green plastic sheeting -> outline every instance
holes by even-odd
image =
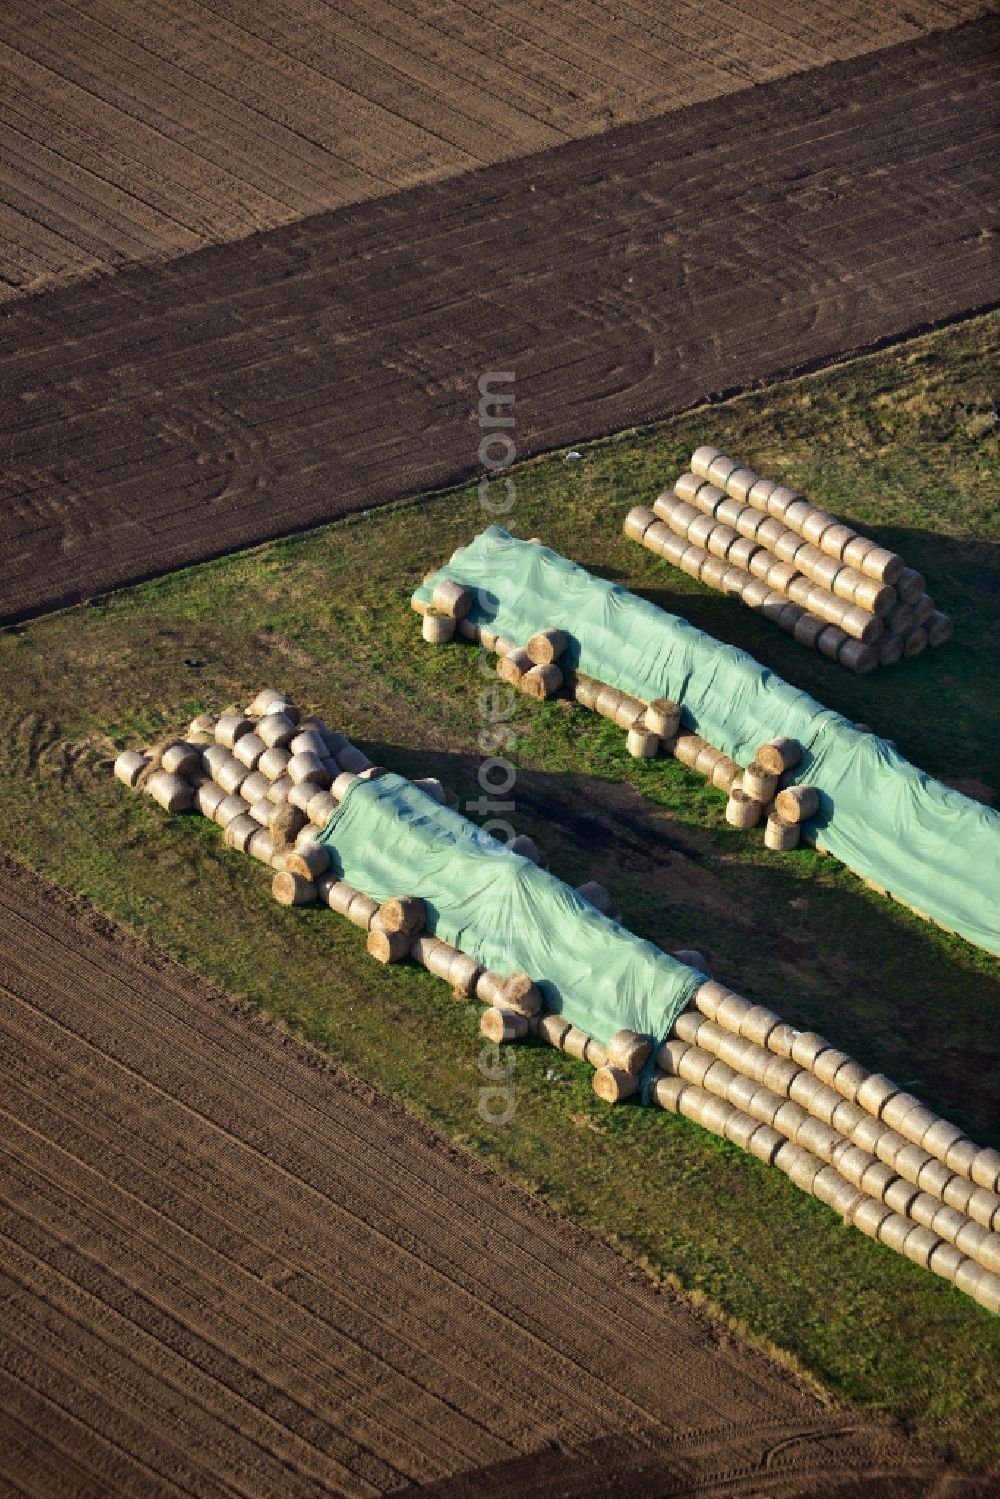
[[[381,902],[402,894],[419,895],[426,904],[428,930],[502,975],[523,971],[539,984],[547,1007],[602,1043],[626,1026],[661,1043],[705,977],[596,911],[575,890],[485,833],[399,775],[387,774],[374,780],[353,782],[321,835],[336,875]]]
[[[943,785],[905,760],[888,742],[861,731],[736,648],[727,646],[619,586],[598,578],[549,549],[515,539],[500,527],[489,527],[414,595],[428,603],[437,580],[450,577],[474,589],[478,598],[470,618],[521,644],[542,627],[558,626],[569,638],[568,665],[645,701],[666,696],[682,704],[684,724],[737,761],[747,764],[760,744],[781,734],[797,738],[806,753],[792,779],[817,787],[821,807],[808,826],[832,854],[909,905],[991,953],[1000,953],[1000,814]]]

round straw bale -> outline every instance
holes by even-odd
[[[892,1215],[891,1209],[882,1202],[871,1197],[863,1195],[851,1211],[850,1220],[854,1227],[872,1239],[878,1239],[881,1224]]]
[[[651,1042],[630,1029],[623,1029],[616,1033],[607,1044],[609,1067],[627,1072],[639,1073],[651,1054]]]
[[[721,583],[721,591],[729,598],[740,598],[744,587],[750,579],[750,575],[743,569],[727,564]]]
[[[722,752],[707,742],[696,758],[692,768],[698,773],[710,779],[719,760],[723,758]]]
[[[411,938],[403,932],[386,932],[372,925],[367,940],[367,950],[370,955],[383,964],[396,962],[408,955],[411,945]]]
[[[856,534],[852,539],[845,544],[842,554],[842,559],[846,565],[860,572],[865,571],[861,565],[866,554],[875,549],[875,543],[869,539]]]
[[[795,531],[787,527],[775,540],[770,550],[773,557],[786,564],[794,564],[797,554],[805,548],[806,544],[801,536]]]
[[[769,1122],[782,1134],[792,1142],[798,1131],[805,1123],[808,1117],[805,1107],[793,1100],[780,1100],[778,1106]]]
[[[871,645],[884,633],[885,627],[881,618],[854,605],[849,605],[843,609],[839,621],[839,627],[848,635],[866,645]],[[843,601],[834,598],[835,605],[841,605]]]
[[[214,777],[219,767],[226,763],[233,757],[231,751],[221,744],[215,743],[203,747],[201,751],[202,765],[209,775]]]
[[[904,567],[897,579],[897,592],[904,604],[916,604],[927,589],[927,579],[913,567]]]
[[[146,782],[143,789],[167,812],[174,813],[190,809],[194,803],[195,791],[189,780],[179,775],[161,769],[153,771]]]
[[[867,611],[887,618],[897,605],[897,596],[894,588],[858,574],[849,568],[843,571],[849,572],[855,580],[850,596],[850,602],[855,606]]]
[[[773,1164],[777,1151],[781,1146],[783,1142],[782,1136],[771,1126],[761,1123],[750,1138],[747,1148],[748,1153],[769,1166]]]
[[[697,734],[679,734],[675,740],[673,751],[675,757],[683,764],[692,768],[707,742]]]
[[[685,537],[680,537],[668,532],[666,536],[658,539],[658,550],[660,556],[675,566],[680,567],[685,554],[689,549],[689,544]]]
[[[803,822],[815,815],[819,809],[819,795],[814,787],[806,785],[794,785],[781,790],[775,799],[775,810],[782,819],[788,822]]]
[[[270,783],[270,787],[268,793],[269,799],[279,804],[287,800],[294,789],[294,784],[289,776],[282,776]]]
[[[750,491],[757,482],[758,476],[751,470],[745,466],[740,465],[728,475],[726,487],[731,495],[745,503]]]
[[[724,454],[720,454],[712,463],[709,468],[708,475],[710,481],[722,487],[726,486],[731,475],[741,467],[738,462]]]
[[[567,647],[567,638],[562,631],[554,627],[548,627],[533,635],[527,643],[526,649],[531,661],[537,665],[545,666],[557,661],[564,653]]]
[[[213,781],[207,780],[197,789],[194,799],[194,804],[199,812],[210,819],[215,820],[217,810],[220,804],[225,798],[225,792]]]
[[[690,470],[697,476],[707,480],[710,466],[719,458],[725,456],[720,449],[706,445],[701,445],[693,452],[690,463]]]
[[[890,1211],[888,1215],[881,1220],[878,1229],[878,1241],[897,1252],[902,1252],[906,1237],[916,1226],[905,1215]]]
[[[716,788],[726,792],[727,796],[734,782],[740,783],[742,779],[742,771],[735,761],[725,755],[721,755],[714,763],[711,775],[711,782]]]
[[[432,609],[455,620],[464,618],[474,605],[474,595],[470,589],[451,579],[443,579],[435,585],[431,600]]]
[[[726,561],[732,563],[734,567],[750,568],[751,561],[763,550],[755,541],[751,541],[746,537],[737,537],[726,554]],[[751,574],[751,583],[756,583],[760,581]]]
[[[954,623],[950,616],[936,609],[929,616],[925,625],[927,636],[927,643],[932,647],[937,647],[949,640],[954,632]]]
[[[591,1038],[583,1031],[571,1025],[562,1038],[561,1049],[569,1056],[582,1061],[586,1059],[587,1046]]]
[[[607,890],[602,885],[595,881],[589,881],[576,888],[576,893],[589,904],[603,914],[607,914],[611,906],[611,898]]]
[[[338,805],[337,800],[327,791],[321,790],[310,800],[306,809],[306,814],[309,821],[314,827],[324,828]]]
[[[226,845],[234,848],[241,852],[246,852],[252,836],[261,829],[261,823],[253,817],[251,813],[247,813],[233,819],[225,826],[224,839]]]
[[[498,1044],[516,1041],[527,1035],[529,1022],[527,1018],[513,1012],[496,1009],[488,1009],[482,1013],[480,1020],[480,1031],[483,1036]]]
[[[801,502],[802,497],[789,487],[768,481],[764,481],[769,487],[761,500],[762,484],[755,485],[748,496],[749,501],[757,507],[765,510],[769,517],[781,522],[785,525],[784,518],[791,505]]]
[[[940,1242],[930,1254],[927,1267],[934,1273],[949,1281],[953,1282],[959,1267],[965,1262],[965,1257],[953,1244]]]
[[[317,883],[319,898],[325,902],[331,909],[341,915],[346,915],[352,901],[358,893],[355,888],[342,881],[322,875]]]
[[[765,548],[758,547],[751,557],[746,565],[747,569],[751,576],[765,582],[771,568],[777,566],[774,555]]]
[[[258,734],[252,732],[240,736],[236,741],[233,751],[234,758],[251,771],[256,769],[262,756],[267,752],[267,746]]]
[[[811,648],[816,648],[818,639],[825,629],[829,628],[825,622],[812,614],[804,612],[797,621],[792,632],[795,640],[799,643]]]
[[[497,675],[501,680],[515,685],[519,685],[523,676],[532,669],[532,662],[524,648],[518,647],[506,655],[499,658],[496,667]]]
[[[234,747],[236,740],[244,734],[253,732],[255,727],[254,720],[240,713],[224,713],[218,718],[215,731],[216,741],[230,750]]]
[[[261,717],[270,712],[272,703],[285,701],[285,694],[274,688],[263,688],[256,695],[250,704],[247,711],[250,716]]]
[[[215,819],[219,826],[225,828],[230,821],[249,812],[249,804],[239,794],[231,794],[223,797],[215,809]]]
[[[317,788],[314,782],[306,781],[297,785],[293,784],[285,799],[294,807],[305,813],[312,797],[317,794]]]
[[[436,977],[448,981],[458,950],[449,944],[428,934],[424,933],[411,936],[411,956],[425,967]],[[377,924],[377,911],[371,919],[372,925]],[[488,999],[484,994],[479,998]]]
[[[165,772],[186,777],[202,770],[202,758],[200,749],[182,740],[174,740],[166,745],[160,752],[160,766]]]
[[[904,569],[904,563],[901,557],[884,548],[874,545],[861,559],[860,571],[881,583],[889,585],[896,585]]]
[[[657,512],[671,531],[679,537],[686,537],[688,527],[702,512],[695,506],[684,501],[676,500],[665,500],[661,509],[657,501]]]
[[[733,827],[746,829],[756,826],[760,819],[762,809],[760,803],[738,787],[731,790],[725,812],[726,821]]]
[[[689,1085],[686,1081],[674,1076],[663,1075],[654,1078],[653,1097],[658,1106],[668,1111],[675,1113],[680,1112],[680,1103],[681,1097]]]
[[[352,899],[345,913],[348,920],[365,930],[369,929],[378,908],[378,902],[362,892],[357,892]]]
[[[519,973],[508,976],[502,984],[497,1002],[501,1008],[510,1009],[529,1016],[537,1015],[542,1007],[542,997],[540,991],[527,974]]]
[[[955,1125],[943,1119],[938,1118],[933,1125],[928,1128],[920,1142],[926,1150],[943,1162],[945,1161],[948,1149],[964,1137],[961,1130]]]
[[[658,754],[660,746],[660,737],[645,728],[639,721],[629,730],[627,738],[627,748],[630,755],[636,758],[655,758]]]
[[[889,630],[904,636],[913,625],[913,606],[899,601],[885,614],[885,627]]]
[[[314,730],[302,730],[300,725],[299,731],[290,743],[288,748],[292,756],[300,754],[313,754],[322,760],[328,757],[328,748],[324,737],[318,732]]]
[[[788,770],[793,770],[802,760],[802,746],[797,739],[790,739],[785,735],[781,735],[776,739],[772,739],[757,748],[757,753],[754,757],[754,763],[758,764],[770,775],[783,775]]]
[[[287,872],[277,872],[272,881],[272,893],[276,901],[287,906],[313,903],[317,897],[316,887],[313,881]]]
[[[793,603],[787,603],[778,615],[777,623],[781,629],[793,635],[796,627],[803,615],[802,607]]]
[[[710,483],[705,482],[689,502],[704,514],[719,519],[725,518],[719,514],[721,508],[728,500],[723,490]]]
[[[702,548],[690,542],[686,547],[677,565],[691,577],[695,579],[699,578],[701,568],[707,557]]]
[[[457,950],[449,968],[448,979],[456,998],[469,999],[475,995],[477,982],[483,966],[472,956]]]
[[[624,524],[624,531],[626,535],[638,542],[642,542],[646,532],[656,519],[655,511],[646,506],[635,506],[629,511]]]
[[[429,608],[423,615],[421,632],[424,642],[435,644],[448,643],[454,638],[456,631],[456,622],[455,618],[447,614]]]
[[[258,801],[263,797],[269,798],[273,783],[265,776],[258,771],[254,771],[247,776],[242,783],[240,791],[246,800],[252,804]]]
[[[1000,1152],[992,1148],[985,1147],[978,1150],[969,1167],[969,1176],[974,1183],[992,1192],[1000,1191]]]
[[[875,648],[879,666],[886,666],[894,664],[901,659],[903,652],[903,637],[894,631],[883,635],[876,643]]]
[[[808,603],[809,595],[815,586],[812,581],[803,574],[796,572],[788,582],[785,591],[790,601],[795,603],[804,609]]]
[[[646,727],[653,733],[664,738],[672,738],[677,735],[681,720],[681,710],[678,704],[667,698],[660,698],[651,702],[645,707],[643,718]]]
[[[967,1177],[969,1176],[972,1162],[979,1149],[972,1141],[962,1136],[947,1149],[945,1156],[945,1164],[955,1172]]]
[[[284,866],[286,871],[315,881],[329,870],[331,861],[329,851],[320,843],[310,842],[288,852]]]
[[[295,736],[297,726],[284,711],[269,713],[257,723],[256,732],[267,748],[285,748]]]
[[[706,586],[717,590],[721,589],[723,580],[727,567],[727,563],[718,558],[706,555],[699,572],[699,580]]]
[[[563,1035],[569,1028],[569,1024],[560,1015],[551,1013],[540,1016],[537,1023],[537,1033],[538,1037],[552,1046],[558,1048]]]
[[[518,683],[520,690],[528,696],[538,700],[543,700],[554,696],[563,685],[563,674],[559,667],[553,664],[536,665],[525,672]]]
[[[887,1103],[901,1091],[891,1079],[882,1074],[870,1073],[858,1087],[855,1096],[855,1102],[874,1117],[879,1118]]]
[[[250,804],[250,814],[259,825],[269,827],[277,814],[280,806],[266,797],[261,797]],[[250,799],[246,794],[245,787],[240,791],[246,801]]]
[[[277,805],[268,823],[272,836],[274,852],[284,852],[293,847],[296,837],[306,825],[307,820],[303,811],[287,802]]]
[[[812,1184],[813,1195],[819,1200],[831,1207],[843,1194],[845,1188],[850,1188],[850,1184],[831,1165],[824,1165],[816,1175]],[[859,1195],[856,1188],[850,1191],[850,1202]]]
[[[735,522],[743,508],[737,500],[724,495],[718,502],[714,509],[714,517],[717,523],[735,530]]]
[[[839,573],[844,570],[843,563],[824,555],[818,558],[809,570],[811,575],[821,587],[834,592],[837,597],[833,586]]]
[[[829,556],[839,561],[844,561],[843,555],[844,549],[855,537],[856,533],[848,527],[838,522],[824,528],[819,541],[820,549]]]
[[[730,548],[738,538],[738,534],[732,526],[715,522],[706,541],[707,550],[713,556],[725,561]]]
[[[864,644],[858,639],[847,639],[841,646],[837,656],[838,663],[859,674],[866,674],[878,666],[878,653],[874,646]]]
[[[910,629],[905,635],[903,642],[903,652],[904,658],[908,659],[921,653],[926,648],[928,639],[926,630],[922,627],[918,626]]]
[[[871,580],[867,580],[857,571],[846,566],[841,565],[830,586],[835,596],[842,599],[847,605],[856,603],[863,607],[867,607],[862,599],[857,596],[857,588],[863,584],[877,590],[877,586]]]
[[[227,795],[236,794],[248,778],[250,773],[246,767],[231,754],[226,761],[219,765],[214,774],[214,779]]]
[[[209,742],[215,742],[215,731],[217,720],[215,716],[209,713],[199,713],[190,722],[186,736],[190,742],[191,735],[206,736]]]
[[[700,549],[704,548],[710,535],[716,527],[716,522],[712,516],[699,513],[689,525],[685,534],[689,542]]]
[[[753,542],[753,551],[763,549],[757,539],[757,533],[765,518],[751,506],[743,504],[738,510],[732,523],[739,534],[740,540]],[[734,556],[733,560],[738,562],[738,565],[747,565]]]
[[[426,909],[423,901],[418,896],[404,895],[384,901],[379,908],[377,922],[381,929],[387,932],[401,932],[407,935],[413,936],[422,931],[426,923]]]
[[[764,478],[758,478],[747,494],[747,502],[763,512],[767,513],[769,497],[778,486],[775,482]]]
[[[770,591],[765,583],[753,577],[749,577],[747,582],[741,591],[741,597],[744,604],[750,608],[759,608]]]
[[[765,804],[773,800],[778,788],[778,774],[768,769],[759,761],[755,760],[743,773],[743,789],[748,795]]]
[[[143,769],[150,764],[150,757],[134,750],[125,750],[120,753],[114,762],[114,775],[127,786],[134,787]]]
[[[784,526],[794,530],[801,535],[803,526],[813,512],[813,506],[801,495],[787,490],[782,486],[772,494],[769,511],[774,504],[773,516],[783,522]],[[786,499],[785,494],[790,494],[790,498]]]
[[[285,773],[292,756],[288,749],[278,746],[265,750],[257,762],[256,769],[266,776],[273,782],[281,778]]]
[[[812,508],[801,524],[801,533],[806,541],[818,547],[825,531],[836,523],[836,518],[828,513],[817,508]]]
[[[286,773],[296,786],[306,783],[314,784],[325,790],[329,787],[330,777],[318,755],[312,752],[294,753],[286,768]]]
[[[775,1155],[774,1164],[789,1176],[792,1181],[804,1191],[811,1192],[816,1178],[824,1164],[808,1151],[790,1142],[779,1148]]]
[[[778,813],[772,813],[766,821],[764,835],[765,847],[775,851],[789,851],[798,846],[801,834],[800,823],[786,821]]]
[[[621,1102],[635,1094],[640,1086],[637,1077],[609,1066],[605,1066],[594,1071],[593,1086],[595,1094],[603,1101],[610,1104]]]
[[[674,496],[688,503],[692,503],[697,492],[706,485],[708,481],[689,471],[680,476],[675,483],[672,492]],[[667,498],[670,492],[664,491],[661,498]]]

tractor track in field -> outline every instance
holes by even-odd
[[[249,239],[10,304],[0,376],[5,530],[0,538],[0,621],[26,617],[174,568],[477,474],[476,380],[485,369],[515,371],[519,456],[647,422],[710,397],[756,385],[1000,302],[995,182],[1000,173],[1000,19],[995,16],[531,156],[302,221]]]
[[[0,1187],[0,1487],[15,1493],[133,1494],[390,1494],[421,1485],[440,1495],[542,1493],[557,1478],[567,1494],[847,1494],[863,1479],[885,1494],[973,1496],[977,1485],[936,1464],[888,1425],[818,1401],[775,1365],[627,1266],[606,1248],[450,1145],[365,1084],[341,1076],[305,1047],[66,893],[5,859],[0,861],[0,1049],[4,1074]]]

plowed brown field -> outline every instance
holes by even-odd
[[[519,454],[606,433],[1000,301],[995,184],[1000,176],[1000,20],[995,16],[935,37],[735,95],[531,157],[310,220],[245,241],[11,305],[0,384],[4,428],[0,573],[0,618],[17,618],[179,565],[468,476],[477,469],[476,378],[486,368],[515,371]]]
[[[611,8],[590,0],[506,0],[502,8],[477,0],[353,0],[333,5],[314,0],[286,0],[278,7],[231,0],[5,0],[0,16],[0,299],[136,259],[161,259],[549,146],[841,58],[847,58],[980,15],[984,0],[883,0],[876,8],[853,0],[765,0],[753,6],[721,0],[661,7],[625,0]]]
[[[0,1486],[4,1493],[93,1495],[380,1494],[466,1475],[450,1493],[548,1493],[558,1475],[561,1493],[836,1494],[865,1474],[878,1494],[974,1494],[974,1486],[940,1471],[888,1427],[818,1403],[775,1366],[633,1272],[611,1252],[447,1144],[368,1087],[339,1076],[269,1024],[54,888],[7,861],[0,862],[0,1154]]]

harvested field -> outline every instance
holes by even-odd
[[[749,14],[722,1],[674,8],[668,19],[630,0],[611,11],[591,0],[557,0],[544,6],[511,0],[499,16],[484,2],[404,0],[328,5],[312,0],[284,0],[280,7],[113,0],[9,1],[0,14],[0,65],[5,79],[0,124],[0,299],[134,260],[157,260],[553,145],[838,59],[845,59],[981,15],[982,0],[886,0],[876,14],[857,2],[840,6],[772,0]]]
[[[477,431],[471,424],[477,378],[485,367],[516,371],[519,454],[603,434],[960,314],[1000,298],[994,235],[1000,19],[990,18],[936,37],[732,96],[724,110],[706,104],[527,159],[274,231],[261,237],[19,303],[8,314],[0,390],[6,424],[0,619],[29,615],[170,568],[461,478],[476,470]]]
[[[3,1231],[0,1476],[8,1491],[136,1494],[269,1492],[378,1494],[491,1468],[488,1492],[530,1491],[531,1453],[548,1476],[558,1452],[579,1492],[595,1492],[605,1466],[623,1468],[623,1491],[670,1493],[759,1493],[763,1474],[769,1496],[835,1493],[861,1478],[894,1481],[893,1494],[974,1494],[978,1487],[950,1477],[890,1428],[817,1402],[765,1359],[717,1330],[668,1292],[658,1293],[610,1252],[456,1150],[372,1090],[318,1065],[314,1054],[70,897],[6,860],[0,866],[4,1099]]]

